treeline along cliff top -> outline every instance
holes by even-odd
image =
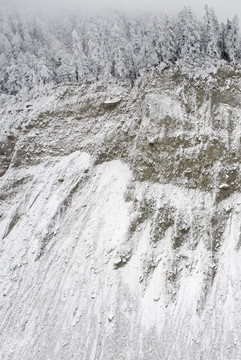
[[[29,16],[23,13],[11,11],[1,11],[0,16],[0,93],[15,95],[22,91],[31,93],[47,84],[53,85],[64,82],[100,81],[98,82],[126,81],[131,83],[144,72],[155,67],[176,66],[183,70],[190,71],[197,68],[207,69],[221,62],[225,62],[237,67],[241,62],[241,44],[239,30],[239,22],[237,16],[229,20],[225,24],[219,22],[213,9],[206,6],[204,18],[200,21],[189,7],[184,7],[175,18],[165,15],[145,15],[137,16],[114,12],[98,14],[88,13],[70,14],[51,16]]]

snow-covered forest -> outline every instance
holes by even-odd
[[[21,91],[35,91],[42,88],[47,84],[56,84],[64,82],[100,81],[125,81],[132,82],[144,72],[155,67],[173,66],[193,68],[212,66],[218,62],[227,62],[233,65],[241,64],[241,46],[237,16],[223,24],[219,22],[213,9],[206,6],[204,19],[199,20],[189,7],[184,7],[175,18],[165,15],[151,15],[135,16],[112,12],[105,14],[66,14],[62,16],[29,16],[14,12],[1,12],[0,17],[0,92],[14,95]]]

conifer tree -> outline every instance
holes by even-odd
[[[175,29],[175,25],[168,15],[167,14],[164,18],[162,27],[161,40],[161,44],[163,61],[169,64],[174,64],[177,59],[177,45]]]
[[[213,8],[209,8],[206,4],[205,6],[205,13],[203,27],[203,32],[202,45],[204,52],[205,55],[210,58],[216,60],[220,58],[219,36],[220,28],[214,11]]]
[[[178,57],[186,63],[190,64],[198,62],[200,56],[201,50],[201,44],[200,27],[198,22],[195,16],[191,11],[190,7],[184,7],[182,11],[179,12],[178,17],[177,29],[178,49]]]

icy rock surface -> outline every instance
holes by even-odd
[[[240,338],[241,296],[240,228],[241,224],[240,158],[241,74],[230,68],[222,68],[214,75],[202,80],[190,80],[174,70],[153,73],[139,80],[134,87],[103,87],[92,84],[62,85],[53,89],[45,96],[40,96],[30,101],[5,99],[1,112],[0,246],[0,356],[2,360],[59,359],[114,359],[177,360],[186,359],[232,360],[241,358]],[[109,99],[122,99],[109,105]]]

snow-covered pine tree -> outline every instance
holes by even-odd
[[[145,58],[143,59],[147,68],[155,67],[159,65],[162,60],[161,45],[161,26],[159,18],[156,16],[152,15],[149,20],[146,28],[144,40]]]
[[[227,60],[232,63],[235,64],[238,59],[240,59],[240,47],[239,26],[239,21],[237,16],[233,16],[235,17],[231,20],[228,19],[226,25],[223,29],[223,51]]]
[[[87,74],[87,62],[86,57],[84,53],[80,37],[77,33],[76,29],[75,28],[72,32],[72,43],[73,55],[75,72],[76,76],[76,80],[77,82],[84,79],[86,74]]]
[[[144,34],[143,27],[143,20],[142,18],[134,19],[130,16],[129,23],[129,40],[132,49],[133,63],[135,73],[135,77],[136,77],[140,75],[140,71],[143,66],[143,38]]]
[[[115,21],[114,25],[110,33],[109,43],[111,64],[111,75],[116,78],[120,80],[129,79],[132,81],[135,76],[134,60],[133,49],[130,42],[127,41],[127,37],[124,25],[123,18],[118,17],[119,21]]]
[[[219,43],[219,35],[220,29],[219,24],[214,11],[213,8],[209,8],[206,4],[205,7],[205,13],[203,25],[202,40],[202,49],[205,55],[206,56],[210,59],[215,61],[219,60],[221,55]]]
[[[173,20],[167,15],[165,15],[162,26],[161,37],[161,43],[162,55],[163,61],[167,63],[168,64],[172,64],[176,62],[177,58],[177,45],[175,24]]]
[[[178,46],[177,50],[178,56],[181,61],[179,63],[183,62],[189,65],[199,64],[200,60],[201,48],[201,30],[200,25],[196,17],[192,12],[190,7],[185,7],[178,13],[177,32]]]

